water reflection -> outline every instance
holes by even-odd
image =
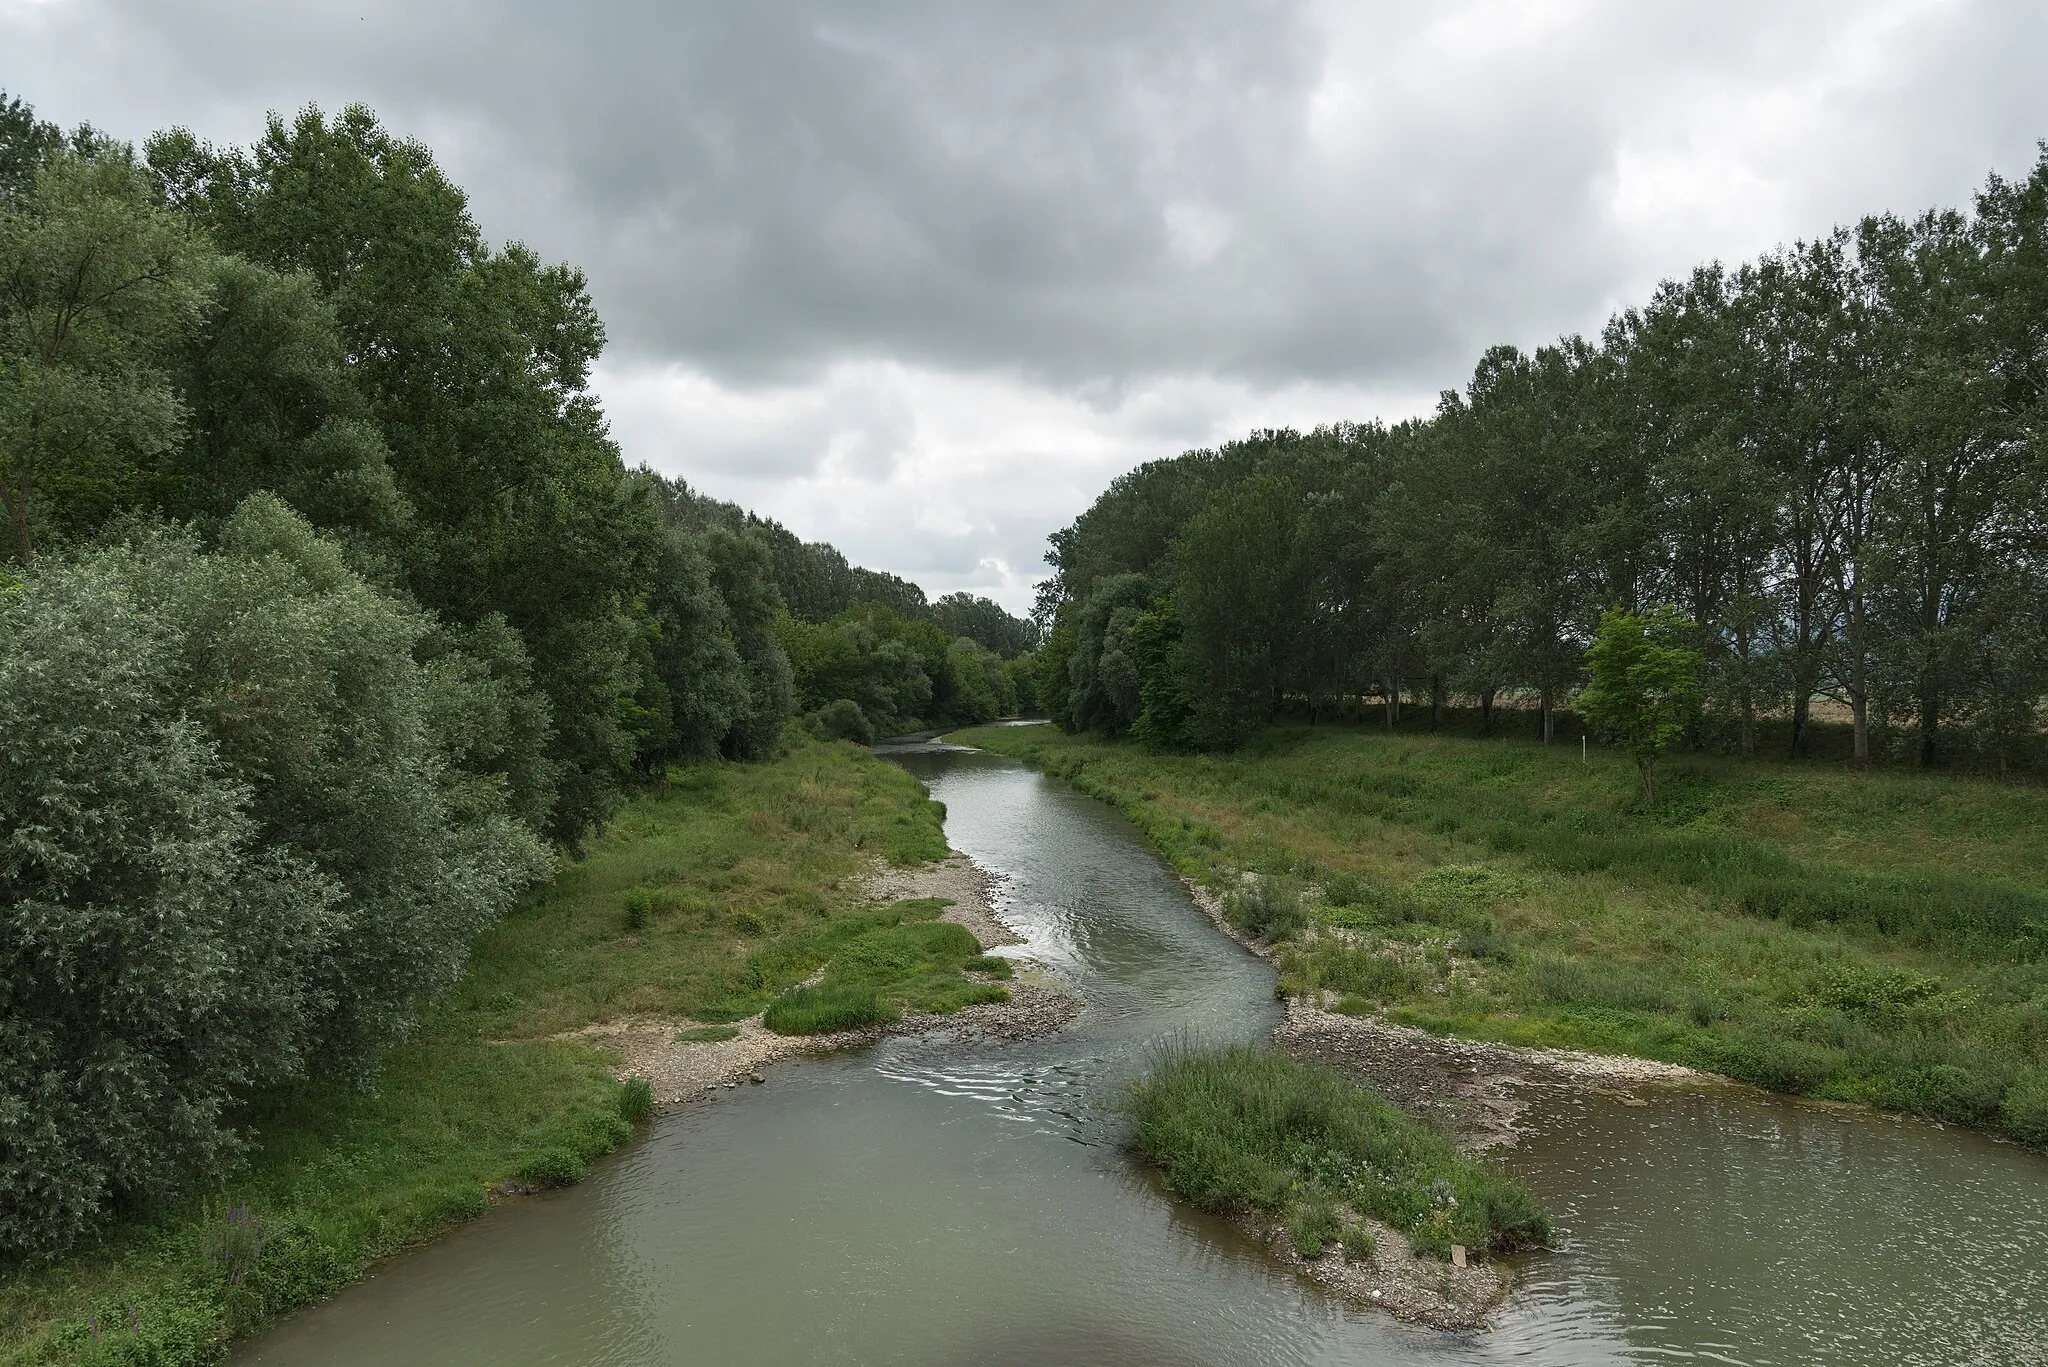
[[[1974,1136],[1777,1102],[1737,1090],[1667,1095],[1644,1109],[1571,1093],[1539,1099],[1533,1133],[1510,1158],[1559,1212],[1564,1249],[1529,1261],[1524,1289],[1495,1332],[1449,1337],[1405,1328],[1305,1286],[1223,1225],[1172,1201],[1122,1152],[1114,1098],[1151,1041],[1183,1030],[1214,1039],[1258,1039],[1274,1022],[1270,971],[1209,929],[1165,868],[1111,809],[1005,761],[981,754],[923,752],[901,756],[947,806],[950,841],[1004,876],[1000,905],[1030,941],[1023,951],[1062,967],[1089,1004],[1070,1030],[1048,1041],[957,1047],[905,1041],[774,1071],[768,1086],[675,1112],[581,1187],[511,1206],[289,1322],[238,1359],[269,1364],[1070,1363],[1137,1364],[2047,1362],[2048,1163]]]

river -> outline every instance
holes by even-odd
[[[915,748],[895,753],[946,804],[949,842],[1005,879],[997,907],[1029,940],[1015,951],[1054,965],[1087,1004],[1069,1030],[1033,1043],[946,1044],[894,1039],[842,1056],[777,1064],[766,1085],[675,1108],[580,1185],[500,1208],[247,1344],[237,1363],[385,1367],[400,1364],[1107,1364],[1798,1364],[2048,1364],[2048,1159],[1927,1123],[1805,1105],[1735,1088],[1646,1092],[1648,1107],[1578,1090],[1537,1093],[1523,1141],[1502,1160],[1539,1190],[1558,1220],[1560,1248],[1522,1263],[1522,1283],[1492,1330],[1455,1336],[1410,1328],[1304,1284],[1227,1226],[1178,1204],[1121,1148],[1118,1087],[1159,1039],[1259,1040],[1276,1022],[1271,970],[1213,931],[1136,831],[1105,805],[995,755]]]

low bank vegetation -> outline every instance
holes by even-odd
[[[1461,1154],[1450,1141],[1327,1066],[1243,1048],[1206,1051],[1174,1046],[1163,1050],[1129,1095],[1138,1148],[1161,1168],[1167,1185],[1198,1205],[1224,1214],[1247,1214],[1284,1224],[1300,1256],[1318,1258],[1330,1242],[1342,1242],[1356,1256],[1369,1236],[1356,1227],[1355,1216],[1367,1216],[1399,1229],[1418,1250],[1447,1258],[1454,1243],[1480,1255],[1498,1255],[1548,1243],[1549,1219],[1528,1189],[1485,1163]]]
[[[1016,727],[965,733],[964,740],[1022,758],[1113,802],[1140,824],[1180,871],[1212,885],[1241,929],[1277,943],[1284,992],[1310,1000],[1468,1037],[1632,1054],[1701,1067],[1777,1090],[1867,1103],[2048,1142],[2048,791],[1984,779],[1802,768],[1697,756],[1672,763],[1651,804],[1635,794],[1625,758],[1595,752],[1588,760],[1535,744],[1326,727],[1270,729],[1234,756],[1158,756],[1137,745]]]
[[[215,1363],[227,1342],[360,1276],[370,1264],[484,1210],[494,1193],[579,1180],[652,1106],[646,1085],[614,1082],[610,1058],[575,1036],[580,1027],[640,1014],[682,1018],[756,991],[751,966],[761,944],[859,918],[858,877],[877,858],[908,865],[945,853],[940,810],[907,774],[844,745],[802,744],[778,760],[672,769],[664,786],[630,799],[581,862],[566,866],[467,944],[467,974],[418,1001],[416,1030],[382,1051],[373,1077],[334,1073],[263,1092],[227,1116],[249,1140],[241,1156],[200,1187],[127,1212],[81,1250],[54,1260],[9,1263],[0,1279],[0,1363]],[[717,1040],[733,1027],[705,1025],[683,1036]],[[895,918],[928,930],[916,903]]]

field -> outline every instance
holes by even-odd
[[[1216,887],[1240,926],[1279,941],[1283,990],[1450,1035],[1637,1055],[1698,1066],[1775,1089],[1905,1110],[2048,1144],[2048,789],[1990,778],[1712,757],[1681,758],[1661,772],[1654,805],[1636,798],[1632,768],[1620,756],[1516,739],[1381,732],[1365,726],[1274,727],[1234,756],[1156,756],[1136,745],[1036,728],[976,729],[955,739],[1018,757],[1119,806],[1182,872]]]
[[[651,1104],[645,1085],[615,1083],[604,1054],[554,1037],[583,1025],[640,1013],[725,1021],[741,1006],[757,1010],[787,983],[761,970],[766,959],[802,977],[791,943],[814,946],[822,928],[853,928],[867,957],[841,970],[854,987],[906,990],[885,952],[901,937],[933,935],[914,903],[880,914],[861,911],[856,876],[877,857],[910,864],[945,853],[939,810],[908,775],[847,745],[808,744],[770,763],[676,768],[663,788],[632,799],[582,862],[568,866],[476,944],[468,977],[425,1010],[415,1035],[387,1051],[374,1077],[336,1080],[268,1099],[247,1118],[255,1141],[244,1165],[213,1191],[174,1208],[139,1213],[94,1252],[41,1268],[10,1268],[0,1286],[0,1363],[195,1363],[216,1361],[225,1342],[357,1278],[372,1263],[485,1210],[498,1191],[580,1180],[590,1162],[624,1141]],[[928,969],[911,987],[929,997],[953,990]],[[976,951],[948,942],[952,962]]]

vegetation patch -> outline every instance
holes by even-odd
[[[237,1117],[253,1144],[215,1197],[140,1209],[88,1251],[57,1261],[0,1267],[0,1363],[143,1362],[175,1366],[218,1362],[224,1344],[357,1278],[370,1265],[486,1209],[492,1191],[575,1182],[652,1108],[646,1084],[614,1082],[607,1055],[561,1036],[584,1025],[634,1015],[706,1018],[700,1009],[751,991],[762,944],[853,918],[865,926],[935,915],[943,903],[900,904],[876,918],[853,909],[851,885],[876,854],[909,865],[945,854],[938,810],[907,773],[843,745],[807,744],[758,766],[718,764],[671,769],[663,790],[632,798],[581,862],[568,865],[474,943],[467,977],[424,1004],[416,1034],[380,1055],[372,1087],[335,1075],[266,1097]],[[645,888],[645,923],[632,950],[618,946],[622,910]],[[706,1040],[736,1035],[732,1026],[704,1025],[681,1033]],[[801,831],[789,817],[801,809],[832,817]],[[753,941],[735,927],[743,913],[762,931]]]
[[[1168,1186],[1205,1209],[1226,1213],[1246,1210],[1285,1224],[1301,1257],[1315,1258],[1344,1233],[1346,1211],[1378,1219],[1404,1232],[1418,1250],[1446,1258],[1453,1244],[1494,1255],[1548,1243],[1550,1220],[1527,1188],[1481,1161],[1465,1156],[1449,1141],[1328,1066],[1244,1048],[1204,1051],[1180,1047],[1164,1050],[1129,1094],[1138,1148],[1161,1168]]]
[[[684,1028],[677,1031],[674,1037],[678,1043],[713,1043],[724,1042],[737,1038],[740,1033],[738,1026],[729,1025],[708,1025]]]
[[[840,984],[794,987],[767,1006],[763,1020],[768,1029],[786,1035],[818,1035],[865,1028],[898,1019],[901,1012],[884,1003],[875,987]]]
[[[767,1006],[764,1023],[779,1034],[826,1034],[898,1020],[906,1010],[946,1014],[971,1004],[1008,1000],[1007,989],[963,976],[971,964],[985,963],[978,940],[961,925],[933,920],[947,904],[943,899],[909,899],[882,909],[837,916],[814,932],[785,937],[755,950],[758,980],[764,987],[825,965],[825,975],[818,985],[789,987]]]
[[[1627,757],[1506,740],[1325,725],[1270,728],[1233,756],[1175,756],[1047,728],[979,730],[960,738],[1057,773],[1130,815],[1180,871],[1217,889],[1234,924],[1277,942],[1282,991],[1433,1030],[1510,1043],[1625,1053],[1695,1066],[1774,1089],[1899,1109],[2048,1144],[2048,791],[1980,777],[1838,770],[1699,756],[1668,760],[1651,802],[1639,797]]]

